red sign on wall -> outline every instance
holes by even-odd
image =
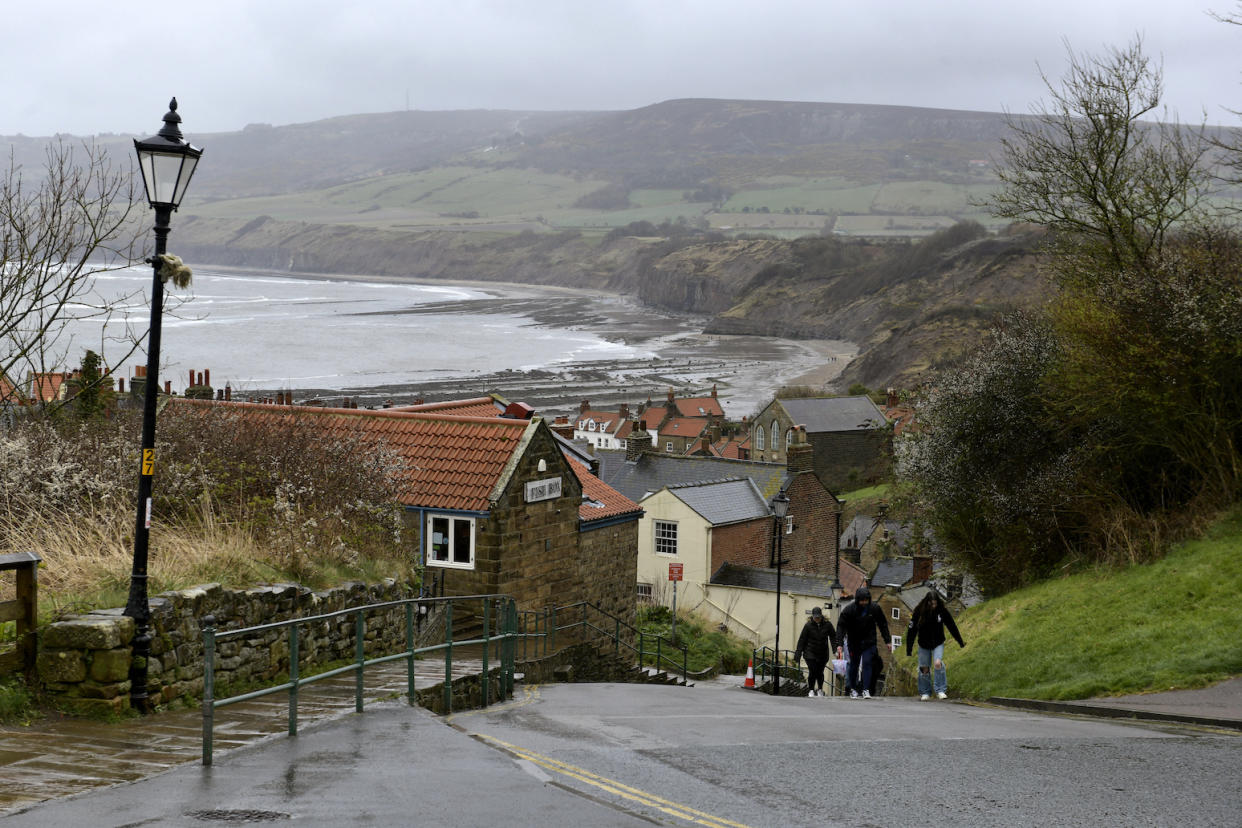
[[[669,563],[669,570],[668,581],[683,581],[683,563]]]

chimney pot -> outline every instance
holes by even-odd
[[[171,396],[172,393],[171,388],[171,383],[170,379],[165,381],[164,394]]]
[[[195,371],[192,369],[190,369],[189,374],[189,387],[193,387],[196,385],[195,380]]]
[[[125,382],[124,377],[117,377],[118,387],[118,394],[124,394],[125,391],[124,386]]]
[[[205,368],[204,373],[204,384],[209,386],[211,385],[210,376],[210,370]]]
[[[226,384],[224,391],[224,399],[227,401],[231,401],[231,385]]]

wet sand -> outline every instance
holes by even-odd
[[[714,384],[727,416],[733,420],[758,412],[782,386],[808,386],[829,393],[840,393],[832,384],[857,350],[848,342],[702,334],[707,318],[646,308],[629,296],[606,296],[578,289],[485,282],[453,282],[487,294],[489,298],[418,305],[396,313],[523,314],[537,325],[580,328],[608,340],[626,343],[648,355],[637,359],[576,361],[526,370],[488,371],[486,356],[450,376],[409,384],[362,386],[342,390],[293,388],[295,400],[318,398],[330,405],[346,396],[357,400],[359,405],[407,404],[421,398],[429,402],[497,393],[509,400],[526,402],[543,415],[573,414],[584,399],[600,410],[616,410],[623,401],[633,406],[648,399],[659,402],[671,388],[678,397],[707,395]],[[268,275],[305,279],[435,284],[428,280],[359,276],[264,272]]]

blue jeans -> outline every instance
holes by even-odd
[[[939,693],[947,692],[947,682],[946,673],[943,661],[944,645],[942,644],[932,649],[918,648],[918,688],[920,695],[929,695],[932,691],[932,676],[929,671],[933,664],[939,664],[934,669],[934,692]]]
[[[865,649],[855,652],[852,648],[849,652],[849,671],[847,675],[847,690],[854,690],[861,694],[865,690],[869,690],[872,680],[874,660],[878,658],[878,649],[875,644]]]

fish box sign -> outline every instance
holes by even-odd
[[[525,502],[530,503],[559,498],[562,494],[562,478],[557,477],[533,481],[525,483]]]

